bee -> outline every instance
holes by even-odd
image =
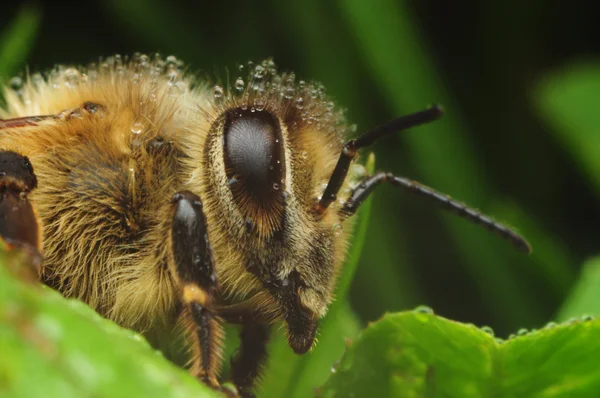
[[[251,396],[265,359],[270,325],[282,320],[291,350],[302,355],[313,347],[318,322],[326,313],[345,255],[355,213],[377,186],[385,183],[421,196],[510,240],[520,251],[531,251],[525,239],[498,222],[417,182],[385,172],[368,175],[356,160],[358,151],[395,132],[441,118],[443,110],[438,105],[388,122],[348,141],[350,128],[342,111],[335,107],[320,85],[298,81],[293,73],[279,73],[271,60],[249,65],[230,86],[212,85],[187,73],[178,58],[135,54],[130,57],[113,56],[86,67],[58,66],[46,75],[34,74],[4,90],[6,107],[0,113],[0,235],[6,247],[19,247],[29,253],[42,281],[65,296],[83,300],[104,317],[145,334],[154,345],[161,347],[157,337],[182,330],[190,347],[190,372],[209,386],[219,389],[224,323],[241,325],[241,346],[232,360],[231,378],[240,396]]]

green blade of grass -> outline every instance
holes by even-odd
[[[406,8],[390,0],[374,2],[365,2],[357,0],[340,0],[339,5],[354,33],[357,45],[363,52],[370,68],[390,103],[398,114],[419,110],[433,101],[442,103],[448,112],[444,121],[421,126],[418,133],[405,133],[403,138],[408,142],[418,168],[426,182],[471,204],[485,203],[490,190],[480,166],[482,162],[478,159],[465,134],[466,128],[461,120],[459,111],[445,90],[443,84],[426,52],[419,35]],[[502,260],[501,251],[495,249],[490,237],[479,229],[445,214],[443,218],[463,258],[463,264],[478,283],[479,298],[503,323],[510,325],[530,323],[534,320],[540,320],[535,301],[511,274]]]
[[[579,280],[574,286],[569,296],[565,301],[559,311],[556,318],[560,321],[564,321],[571,318],[586,315],[600,316],[600,257],[595,257],[585,262],[582,268]]]
[[[600,89],[600,64],[595,62],[576,62],[548,75],[537,86],[534,99],[541,116],[550,128],[549,130],[571,154],[571,158],[575,161],[589,180],[596,193],[600,195],[600,129],[600,113],[597,108],[598,96]]]
[[[8,26],[4,28],[0,34],[0,85],[4,82],[19,70],[26,60],[30,50],[33,46],[38,28],[41,18],[41,13],[36,6],[29,4],[24,4],[15,17]]]

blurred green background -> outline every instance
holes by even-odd
[[[248,61],[273,56],[281,70],[294,70],[300,78],[321,81],[360,132],[400,115],[422,109],[432,103],[441,103],[447,112],[443,120],[402,133],[374,146],[378,168],[416,179],[511,224],[529,238],[535,252],[529,257],[517,253],[510,245],[482,229],[391,187],[381,187],[375,196],[365,244],[349,301],[363,323],[379,318],[385,311],[399,311],[425,304],[447,318],[490,326],[502,337],[522,327],[536,328],[553,319],[576,285],[584,260],[600,252],[597,240],[600,217],[600,113],[595,109],[600,91],[600,67],[596,59],[600,49],[597,21],[584,3],[571,2],[569,8],[547,1],[466,2],[359,0],[318,1],[204,2],[154,0],[108,0],[83,2],[45,2],[4,4],[0,19],[0,76],[13,76],[27,65],[30,71],[46,70],[56,63],[87,63],[114,53],[129,54],[136,51],[176,55],[200,73],[212,74]],[[594,313],[594,305],[583,308]]]

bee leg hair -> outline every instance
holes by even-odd
[[[175,279],[179,282],[183,309],[182,317],[192,340],[192,354],[191,373],[213,388],[220,389],[218,377],[222,360],[222,342],[223,338],[222,321],[214,312],[214,302],[218,289],[215,275],[212,250],[207,234],[206,221],[202,208],[202,202],[198,196],[188,191],[184,191],[175,194],[172,200],[173,212],[173,221],[171,231],[172,249],[175,271]]]

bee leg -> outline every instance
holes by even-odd
[[[206,222],[202,209],[202,202],[198,196],[188,191],[176,193],[172,199],[173,211],[173,219],[171,237],[176,279],[180,283],[181,298],[184,308],[183,315],[193,342],[192,347],[193,356],[192,360],[191,373],[213,388],[219,389],[218,375],[221,363],[223,334],[221,325],[222,320],[214,314],[214,298],[217,292],[217,285],[213,267],[213,256],[207,233]]]
[[[18,248],[28,254],[33,265],[39,268],[42,258],[40,253],[41,241],[41,231],[37,216],[27,196],[37,185],[37,180],[30,162],[27,157],[11,151],[0,151],[0,241],[7,249]]]
[[[269,337],[269,328],[267,325],[255,324],[245,324],[242,329],[240,336],[241,341],[239,351],[231,360],[231,366],[232,380],[238,391],[238,394],[242,397],[254,397],[252,391],[262,368],[267,357],[267,352],[266,347]]]
[[[395,176],[391,173],[379,172],[374,175],[366,178],[354,190],[341,209],[341,213],[345,216],[350,216],[354,214],[360,206],[379,184],[386,182],[394,186],[405,189],[407,192],[427,198],[431,200],[459,216],[467,219],[476,224],[481,225],[490,231],[506,239],[520,251],[527,253],[531,252],[531,248],[528,242],[518,234],[506,226],[493,220],[489,217],[433,189],[406,178]]]

